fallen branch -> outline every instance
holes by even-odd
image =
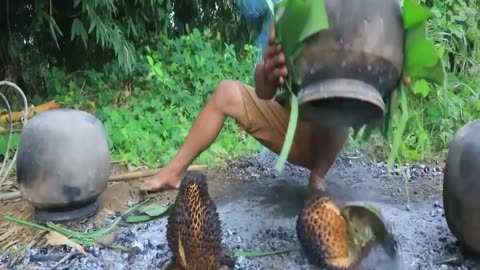
[[[147,170],[132,172],[113,175],[110,175],[109,182],[114,182],[130,180],[136,180],[140,178],[147,177],[154,175],[160,169],[147,169]],[[22,198],[20,192],[16,191],[17,192],[1,193],[0,196],[0,202]],[[187,168],[187,171],[199,171],[207,169],[207,165],[192,165]]]
[[[115,181],[122,181],[132,179],[137,179],[139,178],[152,176],[160,170],[158,169],[147,169],[147,170],[132,172],[115,175],[112,175],[109,180],[110,181],[114,182]],[[187,170],[190,171],[199,171],[207,169],[207,165],[190,165]]]
[[[29,119],[38,113],[59,108],[59,104],[55,101],[52,101],[45,103],[35,107],[29,111],[28,116]],[[20,121],[22,117],[24,112],[13,112],[12,115],[12,122],[18,122]],[[0,121],[4,123],[8,123],[9,121],[9,116],[8,114],[4,114],[0,116]]]

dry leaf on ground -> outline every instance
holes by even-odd
[[[63,235],[53,231],[50,231],[46,236],[47,241],[46,244],[49,245],[55,246],[66,245],[71,247],[75,249],[79,252],[86,256],[87,256],[87,253],[82,246]]]
[[[11,226],[8,230],[1,234],[0,235],[0,243],[4,241],[13,235],[17,232],[17,226]]]
[[[95,239],[95,242],[106,247],[110,247],[126,229],[117,229],[103,236],[99,237]]]
[[[19,243],[21,239],[17,238],[19,239],[16,239],[1,247],[2,251],[4,252],[6,251],[14,245],[18,243],[18,241]]]

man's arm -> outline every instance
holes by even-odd
[[[256,95],[261,99],[269,100],[274,98],[273,97],[275,96],[276,92],[276,88],[271,81],[267,79],[266,73],[264,69],[264,63],[262,62],[258,64],[257,64],[255,68],[255,87]]]

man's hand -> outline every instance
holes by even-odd
[[[266,49],[265,49],[263,57],[263,64],[264,71],[266,75],[267,80],[270,81],[275,88],[281,87],[284,85],[285,79],[288,73],[286,62],[286,58],[281,46],[275,42],[275,29],[273,25],[272,25]]]
[[[285,55],[281,46],[275,42],[275,31],[274,24],[272,24],[267,45],[263,55],[263,63],[256,66],[256,92],[258,97],[264,99],[271,99],[275,94],[277,89],[284,85],[288,72]]]

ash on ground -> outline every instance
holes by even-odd
[[[410,206],[406,202],[405,182],[400,169],[388,172],[384,163],[370,162],[358,156],[352,157],[343,156],[338,159],[327,177],[328,189],[335,201],[345,201],[360,200],[370,202],[380,208],[385,218],[391,227],[399,245],[399,257],[397,262],[387,261],[375,252],[366,259],[360,269],[392,269],[411,270],[422,269],[426,270],[435,269],[455,270],[478,269],[479,266],[457,255],[459,249],[455,239],[448,229],[443,212],[441,194],[442,169],[439,165],[409,164],[403,167],[407,177],[410,199]],[[289,164],[283,173],[279,173],[274,170],[276,156],[268,152],[263,152],[257,155],[246,157],[234,162],[227,168],[208,173],[210,193],[216,202],[222,223],[224,245],[231,251],[271,251],[298,246],[295,228],[296,218],[302,206],[305,195],[309,171]],[[0,256],[0,262],[8,269],[50,269],[54,266],[58,269],[158,269],[161,264],[172,256],[166,241],[166,219],[127,227],[114,244],[131,248],[129,252],[122,252],[109,249],[94,247],[86,248],[88,256],[73,255],[58,266],[59,261],[73,251],[69,248],[31,248],[20,257],[13,259],[7,253]],[[289,252],[276,255],[259,257],[236,257],[235,269],[309,269],[305,256],[301,250],[295,249]]]

